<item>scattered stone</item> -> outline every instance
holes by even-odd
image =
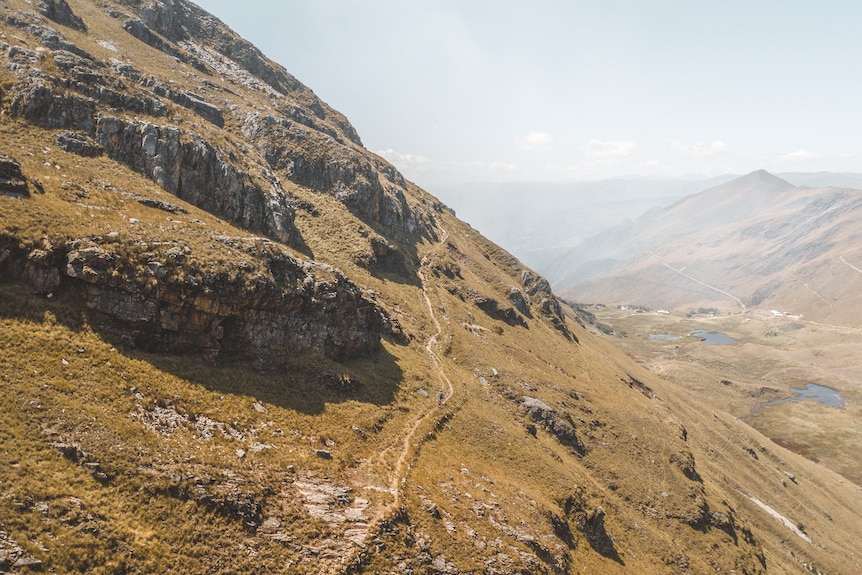
[[[257,412],[262,413],[267,413],[268,411],[266,407],[261,404],[255,401],[252,405],[253,409]]]
[[[322,449],[313,449],[312,452],[315,455],[323,459],[329,460],[333,459],[330,451]]]
[[[171,213],[180,213],[187,214],[188,210],[178,205],[162,201],[150,199],[151,198],[141,198],[137,200],[142,205]]]
[[[245,457],[247,455],[246,454],[245,450],[241,449],[237,449],[236,452],[235,451],[237,457],[241,459]]]

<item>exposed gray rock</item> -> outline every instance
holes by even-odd
[[[41,14],[57,23],[74,29],[80,31],[86,31],[87,27],[81,18],[76,15],[65,0],[40,0],[37,5],[37,9]]]
[[[219,127],[224,127],[224,118],[222,110],[217,106],[207,101],[201,96],[191,92],[174,90],[160,82],[155,82],[152,88],[154,93],[160,96],[165,97],[178,104],[193,111],[206,120]]]
[[[71,131],[64,131],[55,137],[55,142],[57,146],[65,151],[88,157],[96,157],[103,153],[103,148],[85,136]]]
[[[333,459],[330,451],[322,449],[313,449],[312,452],[315,455],[323,459],[329,460]]]
[[[198,271],[183,258],[183,274],[178,273],[178,258],[168,254],[141,253],[141,259],[118,259],[99,245],[76,241],[61,246],[24,250],[14,238],[0,237],[0,271],[6,277],[27,283],[35,292],[48,293],[64,288],[78,291],[95,327],[130,346],[170,353],[196,353],[213,360],[245,359],[263,367],[281,366],[297,352],[314,351],[334,359],[354,357],[375,351],[383,334],[399,335],[400,329],[374,301],[336,270],[328,266],[300,260],[270,244],[267,275],[256,274],[253,283],[241,273],[215,273]]]
[[[398,172],[355,147],[341,142],[329,135],[309,128],[288,118],[271,115],[253,115],[246,116],[242,131],[257,147],[262,156],[272,168],[286,173],[290,180],[313,189],[331,194],[344,204],[358,217],[369,224],[378,226],[397,242],[408,242],[418,233],[430,233],[430,225],[408,205],[404,192],[406,183]]]
[[[508,298],[515,308],[527,317],[532,317],[529,307],[529,302],[520,289],[515,286],[512,286],[509,291]]]
[[[154,200],[150,198],[141,198],[137,201],[143,205],[171,213],[180,213],[184,214],[189,211],[178,205],[158,200]]]
[[[474,294],[473,303],[492,318],[500,320],[512,326],[516,326],[527,327],[526,321],[511,307],[503,308],[497,300],[489,297],[482,296],[478,294]]]
[[[99,118],[95,133],[96,141],[104,147],[108,155],[150,178],[166,190],[197,206],[238,223],[246,228],[265,233],[284,243],[295,245],[298,235],[293,223],[296,209],[276,182],[269,182],[269,189],[264,189],[260,183],[224,159],[220,151],[201,138],[195,137],[185,142],[183,131],[172,126],[163,126],[141,121],[128,121],[111,116]]]
[[[561,443],[574,449],[577,453],[582,454],[586,453],[586,448],[576,435],[573,422],[567,414],[559,414],[552,408],[537,398],[524,396],[520,406],[532,420],[539,424],[558,439]]]
[[[20,164],[13,158],[0,152],[0,194],[16,197],[28,198],[30,194],[27,183],[23,175]]]
[[[185,51],[179,49],[173,44],[163,39],[161,35],[152,29],[139,19],[130,19],[124,23],[123,28],[130,34],[139,40],[158,50],[192,66],[202,72],[209,75],[213,72],[202,62],[197,58]],[[155,6],[155,3],[150,5],[150,7]],[[145,9],[142,13],[146,12],[146,7]]]
[[[523,270],[521,276],[522,284],[524,288],[526,298],[532,302],[539,301],[539,306],[543,314],[557,330],[558,330],[567,338],[576,343],[578,342],[577,336],[568,329],[561,305],[553,293],[549,282],[543,277],[536,274],[529,270]]]
[[[6,572],[13,568],[28,567],[37,568],[41,565],[41,561],[29,554],[14,540],[4,531],[0,529],[0,572]]]
[[[13,116],[22,117],[34,125],[48,129],[74,129],[89,133],[93,133],[96,104],[93,99],[70,93],[55,93],[53,86],[38,80],[26,80],[15,87],[11,105],[11,112]]]
[[[617,560],[619,556],[614,544],[613,540],[606,530],[604,519],[605,513],[602,507],[600,505],[585,517],[582,526],[583,532],[588,542],[593,549],[602,555]]]
[[[28,255],[25,267],[28,281],[31,286],[34,293],[41,294],[47,294],[56,291],[60,285],[60,271],[57,265],[55,254],[51,250],[35,249]]]

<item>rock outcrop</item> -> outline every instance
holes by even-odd
[[[103,60],[75,45],[45,20],[80,30],[86,27],[63,0],[46,0],[39,5],[44,21],[34,12],[5,14],[7,20],[42,44],[37,51],[24,44],[1,45],[17,80],[10,93],[9,113],[42,128],[66,130],[56,141],[65,150],[88,156],[103,153],[155,181],[166,190],[210,212],[246,228],[294,246],[302,244],[294,225],[295,204],[278,177],[336,197],[355,215],[395,242],[410,244],[418,237],[434,237],[435,213],[441,205],[411,206],[405,196],[408,184],[395,168],[364,149],[354,127],[340,114],[319,100],[311,91],[214,18],[188,3],[165,0],[142,4],[137,15],[110,7],[109,14],[121,21],[123,30],[147,45],[203,73],[193,90],[179,86],[172,80],[144,73],[128,63],[114,58]],[[256,152],[195,125],[184,127],[175,118],[165,121],[171,104],[182,106],[221,131],[229,121],[238,124]],[[273,104],[270,113],[261,113],[204,78],[218,74],[243,88],[263,93]],[[151,117],[131,119],[130,114]]]
[[[587,449],[577,436],[571,418],[566,414],[560,414],[539,399],[528,396],[524,396],[521,403],[521,409],[534,421],[539,424],[558,439],[561,443],[570,447],[582,455]]]
[[[16,197],[29,197],[30,193],[19,163],[14,159],[4,154],[0,153],[0,194]]]
[[[71,8],[65,0],[40,0],[37,5],[37,10],[41,14],[57,23],[79,31],[86,31],[87,27],[83,21],[79,16],[75,15]]]
[[[299,260],[263,239],[257,249],[264,254],[265,270],[232,269],[216,273],[198,270],[188,252],[177,245],[159,252],[141,249],[135,257],[120,257],[113,252],[118,246],[108,241],[92,239],[68,241],[65,245],[28,248],[9,236],[0,238],[0,276],[24,282],[35,292],[44,294],[67,290],[77,292],[88,310],[94,327],[127,345],[153,351],[200,354],[211,360],[240,359],[275,368],[286,363],[294,354],[312,351],[339,360],[376,351],[382,335],[398,335],[401,331],[371,297],[336,270],[326,265]],[[225,242],[234,242],[234,238],[221,238]]]

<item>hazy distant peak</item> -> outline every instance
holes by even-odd
[[[789,182],[772,174],[764,169],[759,169],[720,186],[736,189],[743,188],[755,188],[766,191],[783,191],[787,189],[795,188],[795,186]]]

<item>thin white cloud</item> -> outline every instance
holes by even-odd
[[[793,152],[782,154],[778,154],[777,158],[782,161],[804,161],[813,159],[817,158],[817,154],[809,151],[803,150],[798,150]]]
[[[724,142],[720,140],[709,143],[700,142],[694,143],[689,143],[672,140],[668,142],[674,150],[681,154],[699,158],[703,158],[719,156],[727,154],[730,150],[729,146]]]
[[[516,138],[515,143],[518,147],[524,150],[531,150],[548,148],[553,142],[553,137],[548,133],[540,131],[532,131],[525,136]]]
[[[397,167],[408,166],[415,167],[429,164],[433,161],[426,156],[403,153],[397,151],[389,147],[388,149],[375,152],[378,155],[382,157]]]
[[[587,144],[579,149],[587,159],[594,160],[613,160],[631,157],[637,151],[637,144],[629,141],[608,141],[592,140]]]

